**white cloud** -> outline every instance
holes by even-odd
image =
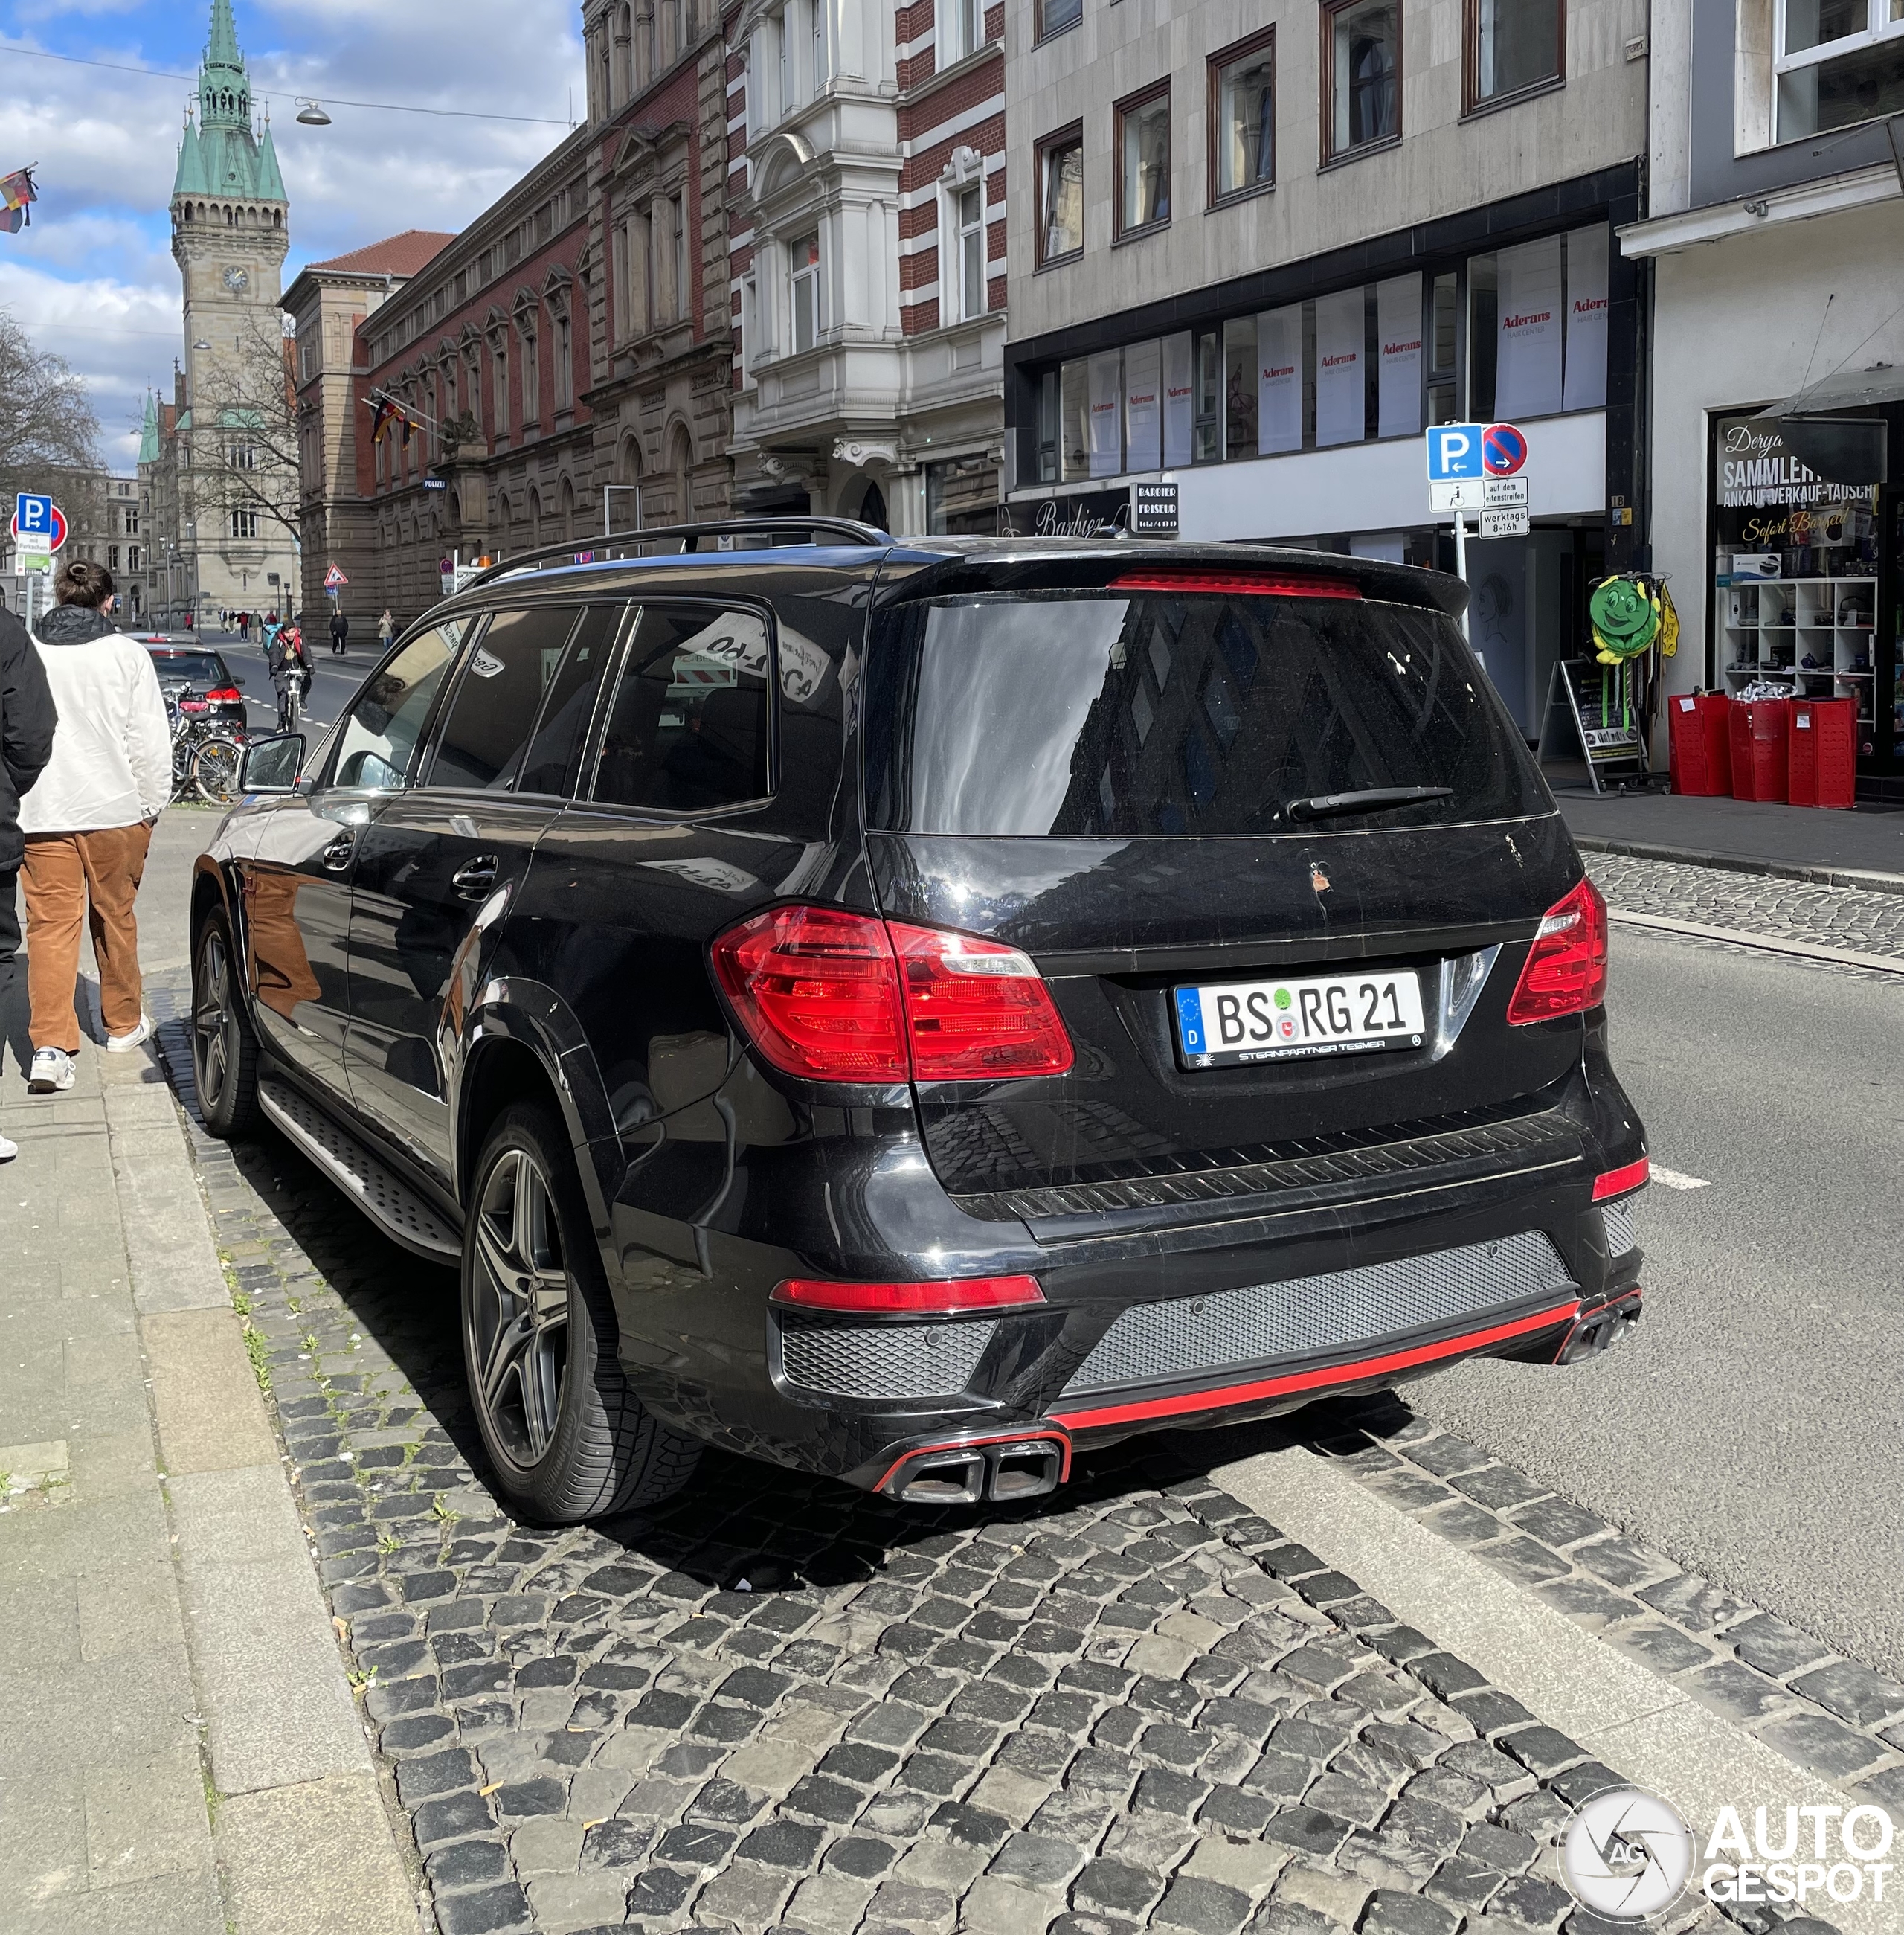
[[[373,111],[340,104],[356,99],[562,119],[584,95],[578,4],[551,0],[237,0],[237,28],[261,107],[267,98],[290,204],[291,252],[284,274],[411,228],[457,231],[494,201],[565,135],[565,127]],[[169,251],[169,203],[187,83],[16,57],[0,95],[0,171],[32,160],[42,196],[30,229],[0,238],[0,300],[86,378],[118,462],[136,448],[119,435],[137,415],[146,383],[169,390],[173,357],[180,352],[180,283]],[[207,0],[0,0],[0,38],[89,59],[185,72],[196,68],[210,10]],[[333,125],[308,129],[294,121],[298,96],[324,99]]]

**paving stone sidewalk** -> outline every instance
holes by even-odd
[[[1574,1804],[1616,1776],[1202,1476],[1194,1437],[1142,1440],[1088,1459],[1061,1496],[1006,1513],[905,1510],[837,1485],[710,1455],[689,1495],[658,1513],[558,1532],[514,1521],[486,1490],[463,1393],[454,1278],[394,1250],[275,1138],[237,1149],[195,1139],[221,1246],[232,1259],[263,1348],[312,1544],[446,1935],[616,1928],[1109,1935],[1145,1927],[1203,1935],[1517,1935],[1528,1930],[1604,1935],[1559,1885],[1555,1837]],[[1766,1930],[1774,1917],[1687,1901],[1665,1927]],[[174,1071],[184,1067],[182,1030],[162,1037]]]
[[[1753,934],[1765,934],[1904,961],[1904,894],[1874,892],[1600,852],[1582,855],[1591,876],[1614,909],[1666,916]]]

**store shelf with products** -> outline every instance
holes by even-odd
[[[1875,573],[1846,571],[1813,577],[1745,579],[1735,573],[1723,590],[1721,619],[1721,669],[1732,691],[1758,680],[1790,684],[1795,697],[1856,699],[1861,724],[1872,721],[1874,695],[1873,645],[1878,581]]]

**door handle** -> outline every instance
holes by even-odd
[[[355,835],[350,832],[339,835],[321,853],[321,863],[326,869],[334,873],[342,873],[350,868],[355,850]]]
[[[499,867],[498,856],[484,853],[473,857],[452,877],[452,883],[461,896],[472,899],[486,897],[495,887]]]

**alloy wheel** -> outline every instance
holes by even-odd
[[[223,934],[215,926],[207,935],[201,950],[192,1018],[195,1071],[201,1108],[208,1112],[220,1104],[240,1058],[239,1025],[233,1000],[230,956]]]
[[[571,1284],[562,1249],[560,1227],[548,1179],[533,1155],[517,1147],[502,1150],[482,1187],[477,1215],[468,1314],[475,1396],[490,1426],[492,1438],[518,1468],[527,1469],[542,1461],[557,1428],[568,1360]]]

